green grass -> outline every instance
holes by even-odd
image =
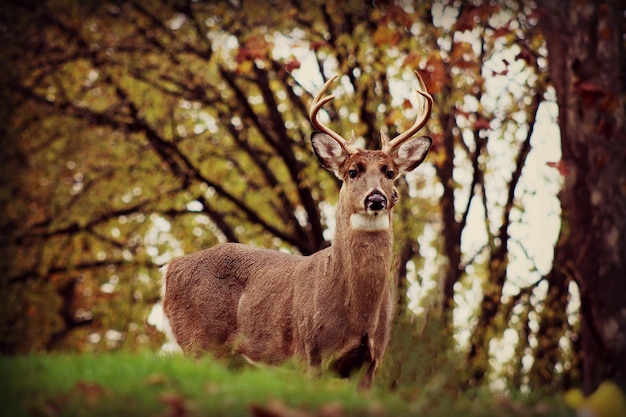
[[[49,355],[6,358],[0,358],[0,404],[2,415],[11,416],[39,415],[54,416],[98,416],[189,415],[240,416],[249,415],[252,405],[266,406],[270,400],[279,398],[284,405],[298,409],[315,411],[329,404],[341,403],[342,410],[353,415],[366,415],[378,410],[378,400],[371,394],[359,394],[352,382],[335,379],[316,378],[302,374],[299,370],[286,367],[258,368],[247,366],[234,370],[209,358],[195,360],[182,357],[161,357],[151,354],[102,354],[97,356],[81,355]],[[392,408],[401,406],[401,402],[389,400],[384,406]],[[270,406],[277,406],[275,401]]]
[[[305,416],[322,415],[331,417],[354,416],[451,416],[456,415],[473,416],[530,416],[534,415],[565,416],[573,414],[558,404],[541,408],[531,404],[514,403],[501,397],[487,395],[461,397],[440,392],[418,391],[409,401],[378,387],[367,392],[360,392],[356,387],[356,382],[327,377],[313,377],[294,366],[264,367],[240,366],[233,368],[224,363],[205,358],[196,360],[178,356],[162,357],[150,353],[128,354],[79,355],[60,354],[18,357],[0,357],[0,416],[33,416],[51,417],[62,416],[143,416],[166,417],[211,416]]]

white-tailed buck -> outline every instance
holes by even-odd
[[[390,141],[381,130],[382,150],[364,150],[356,147],[354,135],[348,141],[319,121],[318,110],[335,96],[322,97],[335,77],[327,81],[313,101],[310,111],[310,121],[319,131],[312,134],[313,149],[322,166],[330,170],[343,181],[339,194],[334,244],[309,256],[299,256],[232,243],[227,243],[173,260],[165,267],[163,308],[166,331],[187,354],[208,351],[218,355],[242,354],[249,360],[275,364],[291,357],[303,358],[312,367],[328,366],[344,378],[353,371],[366,366],[360,385],[369,386],[388,342],[392,309],[390,274],[392,254],[392,210],[399,197],[393,182],[400,176],[416,168],[424,159],[431,145],[429,137],[410,138],[428,122],[433,102],[420,76],[416,72],[420,86],[417,91],[423,99],[423,105],[413,126]]]

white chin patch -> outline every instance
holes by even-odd
[[[362,213],[356,213],[351,215],[350,220],[350,225],[353,230],[370,231],[386,230],[390,228],[390,223],[388,213],[384,212],[381,212],[376,214]]]

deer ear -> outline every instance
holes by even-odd
[[[314,152],[316,156],[324,168],[334,172],[336,176],[340,178],[339,169],[345,161],[348,155],[337,141],[327,134],[318,132],[314,132],[311,137],[311,140]]]
[[[393,156],[394,161],[399,170],[399,174],[403,174],[412,171],[423,162],[431,146],[432,140],[430,137],[422,136],[407,142],[403,144]]]

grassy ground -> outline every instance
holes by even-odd
[[[313,377],[294,367],[255,368],[250,366],[232,367],[207,358],[196,360],[180,357],[162,357],[152,354],[53,355],[18,357],[0,357],[0,416],[33,416],[51,417],[64,416],[144,416],[167,417],[217,416],[299,417],[316,416],[332,417],[355,416],[524,416],[573,416],[561,403],[540,402],[532,403],[515,402],[498,395],[474,395],[460,396],[426,390],[421,394],[416,392],[410,400],[376,387],[368,392],[358,392],[354,382],[325,377]]]

